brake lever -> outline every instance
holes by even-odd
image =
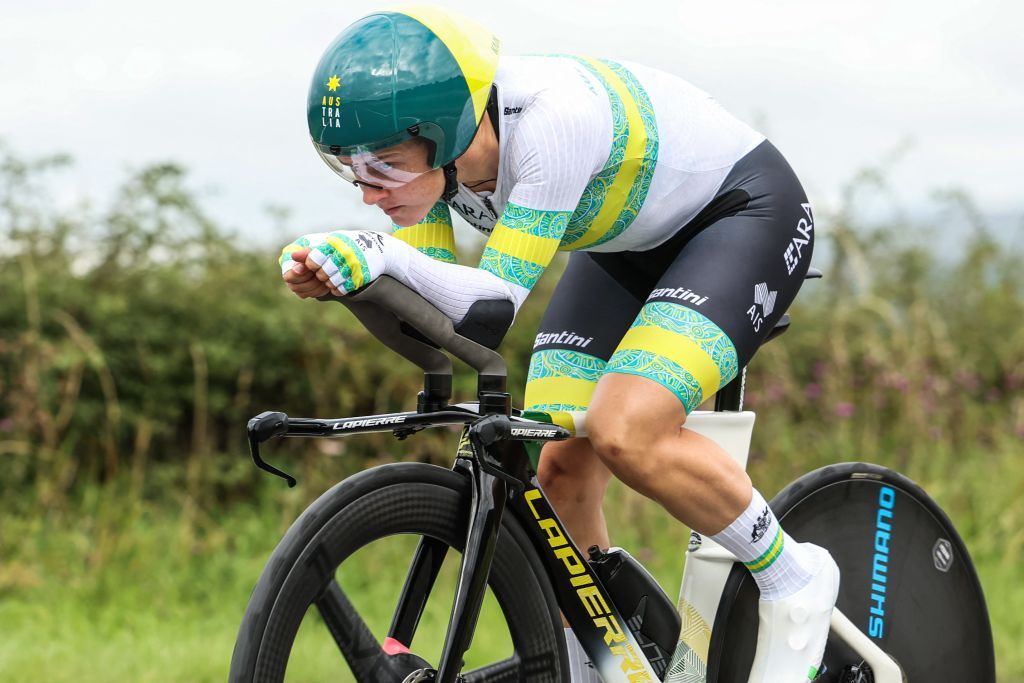
[[[297,482],[295,478],[281,470],[264,461],[259,455],[259,444],[272,438],[283,436],[288,432],[288,418],[286,414],[281,412],[266,411],[250,419],[247,425],[247,431],[251,456],[253,461],[258,468],[285,479],[289,487],[294,487]]]

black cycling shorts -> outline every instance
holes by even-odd
[[[608,253],[574,252],[555,290],[536,337],[526,388],[526,408],[550,413],[555,422],[574,431],[574,415],[585,411],[598,379],[606,372],[640,375],[660,383],[679,398],[687,414],[731,380],[747,364],[797,294],[809,266],[813,245],[813,216],[806,195],[790,166],[772,144],[766,140],[736,163],[713,200],[701,212],[663,244],[649,251]]]

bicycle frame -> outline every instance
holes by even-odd
[[[264,413],[249,421],[250,450],[256,465],[295,484],[295,479],[260,459],[258,444],[275,436],[342,436],[369,432],[392,431],[401,439],[424,428],[445,425],[464,425],[454,468],[470,479],[471,496],[467,535],[449,627],[434,681],[455,683],[476,625],[503,516],[508,511],[518,519],[543,563],[560,608],[605,683],[638,683],[660,679],[605,588],[567,533],[531,472],[524,442],[562,440],[572,436],[566,429],[511,414],[509,396],[505,391],[505,364],[499,355],[454,333],[451,321],[406,287],[383,276],[360,292],[341,299],[379,339],[424,370],[424,391],[419,395],[418,411],[328,420],[289,419],[282,413]],[[678,605],[683,620],[679,641],[665,680],[706,681],[709,648],[722,592],[735,558],[711,540],[694,534],[685,567]],[[718,442],[745,470],[755,414],[741,411],[745,369],[717,394],[715,412],[694,412],[685,426]],[[445,555],[443,544],[424,537],[418,545],[387,638],[409,644]],[[836,609],[832,619],[832,631],[871,666],[876,683],[903,683],[899,666]],[[447,405],[451,387],[451,361],[437,349],[443,347],[478,371],[479,406]],[[433,345],[404,329],[406,323],[423,333]],[[548,666],[549,662],[523,663],[523,667]],[[785,315],[776,330],[789,324]]]
[[[636,683],[660,680],[613,600],[563,526],[530,470],[524,442],[560,440],[571,436],[565,429],[514,415],[480,415],[472,404],[459,404],[430,413],[406,412],[327,420],[289,419],[278,413],[265,413],[250,422],[250,434],[258,430],[257,421],[276,424],[278,435],[301,437],[337,437],[363,433],[391,431],[401,438],[424,428],[449,425],[464,425],[453,469],[464,474],[471,484],[470,518],[450,622],[435,680],[441,683],[455,683],[475,629],[503,514],[512,514],[520,523],[542,561],[561,610],[605,683]],[[683,619],[680,638],[664,681],[706,681],[709,648],[721,595],[735,558],[711,539],[692,534],[677,606]],[[410,643],[445,556],[445,544],[423,537],[417,547],[387,637],[402,643]],[[718,443],[745,468],[755,416],[751,411],[696,412],[688,418],[686,426]],[[877,683],[902,683],[900,668],[837,609],[832,618],[832,631],[872,667]],[[262,462],[254,451],[257,464],[294,482],[289,476]],[[523,663],[528,668],[547,663]]]

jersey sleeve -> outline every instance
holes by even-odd
[[[422,253],[444,263],[456,263],[456,255],[453,226],[449,207],[443,202],[439,201],[424,218],[420,223],[407,227],[403,227],[393,224],[392,236],[415,248]]]
[[[479,267],[506,281],[515,296],[517,307],[523,302],[553,258],[560,245],[568,225],[595,168],[600,168],[608,154],[609,144],[608,134],[595,108],[584,106],[571,108],[541,99],[531,102],[509,142],[508,162],[514,170],[514,184],[502,213],[485,246]]]

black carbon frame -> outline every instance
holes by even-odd
[[[524,442],[561,440],[572,436],[566,429],[550,424],[502,414],[481,415],[469,406],[449,406],[433,412],[405,412],[327,420],[290,418],[282,413],[264,413],[249,421],[249,436],[253,459],[259,466],[293,482],[293,478],[259,459],[258,444],[277,436],[333,438],[371,432],[393,431],[399,439],[426,428],[460,424],[465,426],[453,468],[468,478],[471,494],[467,534],[449,626],[435,679],[439,683],[456,683],[479,616],[503,515],[507,509],[521,524],[541,560],[563,614],[605,682],[635,683],[660,680],[612,599],[571,538],[541,490],[530,463]],[[402,643],[410,643],[446,552],[433,541],[422,539],[413,557],[388,635]]]

